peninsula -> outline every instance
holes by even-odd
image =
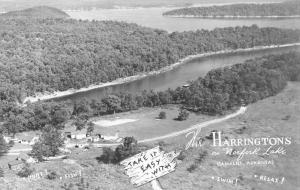
[[[218,6],[200,7],[194,7],[182,8],[173,10],[163,13],[164,16],[175,17],[185,17],[208,18],[238,18],[236,19],[247,18],[300,18],[300,1],[288,1],[280,3],[258,4],[234,4]]]

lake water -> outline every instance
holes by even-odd
[[[300,46],[296,47],[293,47],[274,49],[249,52],[237,53],[225,55],[217,55],[204,58],[197,58],[170,71],[156,75],[146,77],[146,78],[123,84],[106,87],[67,96],[62,98],[58,98],[58,100],[68,100],[68,99],[76,101],[83,98],[92,99],[100,99],[106,94],[122,92],[139,93],[144,90],[148,90],[152,89],[156,91],[165,90],[169,88],[175,88],[184,85],[188,81],[194,80],[199,77],[203,77],[209,71],[216,68],[228,66],[246,61],[246,60],[267,55],[273,54],[277,54],[292,51],[300,51]]]
[[[270,27],[291,28],[295,28],[300,29],[300,19],[241,19],[243,20],[235,19],[211,19],[189,18],[174,18],[162,16],[162,13],[173,9],[171,8],[138,8],[134,9],[105,9],[86,11],[69,11],[67,12],[71,17],[76,19],[101,20],[111,20],[122,21],[139,24],[139,25],[153,28],[157,28],[165,30],[169,32],[180,31],[185,31],[201,29],[206,29],[211,30],[217,27],[232,27],[245,25],[246,26],[250,26],[256,24],[260,27]]]
[[[295,28],[300,29],[300,19],[244,19],[240,20],[234,19],[229,19],[225,20],[221,19],[210,19],[188,18],[172,18],[162,16],[162,13],[172,9],[170,8],[140,8],[136,9],[106,9],[86,11],[68,12],[68,13],[72,18],[93,20],[112,20],[123,21],[131,23],[135,23],[143,26],[162,29],[169,32],[194,30],[201,29],[213,29],[217,27],[239,26],[256,24],[261,27],[266,27]],[[249,52],[234,54],[213,56],[205,58],[196,59],[173,70],[158,75],[146,77],[146,78],[128,83],[92,90],[91,91],[74,94],[66,97],[60,98],[57,100],[65,100],[69,99],[74,100],[78,100],[83,98],[94,99],[99,99],[108,93],[126,92],[139,93],[143,90],[153,89],[157,91],[173,88],[184,85],[187,81],[196,79],[205,76],[206,73],[212,69],[220,67],[229,66],[237,63],[241,63],[246,60],[271,54],[275,54],[287,52],[293,50],[300,51],[300,47],[296,47],[292,48],[284,48],[268,50]]]

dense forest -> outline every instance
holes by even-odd
[[[219,6],[201,7],[194,7],[177,9],[169,11],[164,13],[164,15],[171,16],[183,16],[214,17],[233,16],[252,17],[259,16],[263,17],[270,16],[300,16],[300,1],[289,1],[287,2],[278,3],[262,4],[236,4]]]
[[[4,122],[2,127],[0,128],[3,133],[15,133],[30,130],[40,130],[50,125],[57,129],[62,129],[66,121],[71,118],[78,119],[82,122],[87,122],[89,117],[110,114],[117,112],[123,112],[137,109],[141,107],[150,107],[159,106],[167,104],[176,104],[181,105],[183,109],[206,114],[222,114],[226,111],[241,105],[243,103],[248,104],[279,93],[285,86],[288,81],[300,81],[300,52],[291,52],[286,54],[276,55],[272,55],[246,61],[245,63],[237,64],[230,67],[221,68],[210,71],[204,78],[200,78],[191,82],[189,87],[181,87],[160,92],[148,91],[136,95],[127,93],[113,94],[108,95],[100,100],[95,100],[89,101],[84,99],[78,102],[73,103],[67,102],[39,102],[30,104],[26,107],[21,107],[14,104],[2,101],[0,117],[1,115]]]
[[[43,19],[31,19],[9,18],[3,17],[0,22],[0,101],[21,101],[26,96],[46,91],[50,92],[67,90],[73,88],[79,88],[98,83],[111,81],[120,78],[160,69],[161,68],[174,63],[188,55],[227,49],[247,48],[257,46],[292,43],[300,41],[300,30],[269,28],[259,28],[255,25],[248,27],[238,27],[218,28],[212,31],[204,30],[168,33],[164,31],[142,27],[135,24],[128,24],[123,22],[105,21],[86,21],[67,19],[55,19],[51,18]]]

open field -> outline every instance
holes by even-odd
[[[162,108],[144,108],[137,110],[129,112],[117,114],[114,116],[108,116],[104,117],[105,120],[118,120],[122,119],[129,120],[135,120],[135,122],[126,123],[118,125],[108,127],[104,127],[96,125],[95,128],[94,133],[98,133],[106,135],[113,135],[118,131],[120,137],[133,136],[138,140],[164,135],[175,131],[179,131],[187,128],[192,125],[217,118],[219,116],[214,116],[198,115],[194,113],[190,113],[189,119],[185,121],[178,121],[174,119],[177,118],[179,111],[179,107],[175,105],[169,105]],[[167,119],[157,119],[158,115],[162,111],[166,112]],[[96,117],[92,120],[98,120]]]
[[[257,190],[294,190],[299,187],[300,155],[299,145],[300,141],[300,82],[290,82],[283,92],[277,95],[258,102],[249,106],[246,113],[222,123],[212,125],[204,129],[200,132],[199,136],[203,137],[209,134],[211,130],[223,131],[223,137],[232,138],[273,137],[292,137],[292,144],[285,147],[287,154],[283,156],[282,155],[260,156],[255,155],[245,156],[244,160],[273,160],[274,165],[255,165],[229,166],[225,167],[216,165],[217,161],[233,161],[237,157],[225,155],[211,156],[212,151],[222,151],[220,147],[211,147],[212,140],[206,139],[202,147],[192,148],[185,152],[178,162],[177,171],[160,178],[160,182],[165,189],[204,189],[219,190],[228,189]],[[96,159],[102,154],[102,149],[93,148],[86,151],[78,150],[74,150],[68,157],[73,161],[66,163],[61,161],[57,161],[35,164],[36,173],[45,171],[45,169],[57,171],[62,178],[56,180],[38,179],[32,182],[28,182],[16,177],[11,171],[5,169],[5,178],[0,179],[0,189],[5,189],[9,186],[13,189],[62,189],[63,183],[71,183],[75,184],[79,182],[81,177],[90,185],[84,189],[95,189],[97,188],[106,190],[117,189],[126,190],[135,188],[130,183],[128,177],[124,174],[123,167],[116,165],[98,163]],[[158,134],[166,134],[171,131],[183,129],[191,125],[215,118],[215,117],[192,114],[187,121],[181,122],[173,120],[178,115],[178,108],[173,106],[160,109],[145,109],[128,113],[116,114],[119,118],[139,119],[138,121],[108,128],[96,127],[96,129],[102,132],[106,129],[113,130],[112,134],[118,129],[122,135],[138,136],[138,139],[154,136]],[[190,139],[183,135],[178,137],[164,140],[163,147],[166,150],[182,149]],[[262,175],[276,177],[286,177],[283,185],[260,180],[254,177],[254,175]],[[212,177],[220,177],[234,179],[238,179],[237,185],[213,180]],[[160,111],[166,111],[167,115],[167,120],[157,120],[155,119]],[[80,175],[70,178],[64,177],[69,173],[75,173],[81,171]],[[135,189],[150,189],[150,185],[148,184]],[[156,141],[148,146],[158,145]]]

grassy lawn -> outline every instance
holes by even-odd
[[[127,123],[115,126],[107,127],[95,126],[95,133],[98,133],[106,135],[114,135],[119,130],[119,136],[124,137],[129,136],[133,136],[139,140],[152,137],[161,136],[175,131],[179,131],[187,128],[197,123],[199,123],[216,118],[217,117],[212,116],[200,115],[201,114],[190,113],[188,120],[184,121],[178,121],[174,119],[177,118],[179,111],[179,107],[175,105],[169,105],[162,108],[159,107],[155,108],[143,108],[135,111],[117,114],[113,116],[109,116],[101,117],[101,119],[110,119],[110,120],[118,118],[119,119],[132,119],[136,120],[135,122]],[[166,112],[167,119],[157,119],[158,115],[162,111]],[[94,121],[96,121],[100,118],[93,118]]]

